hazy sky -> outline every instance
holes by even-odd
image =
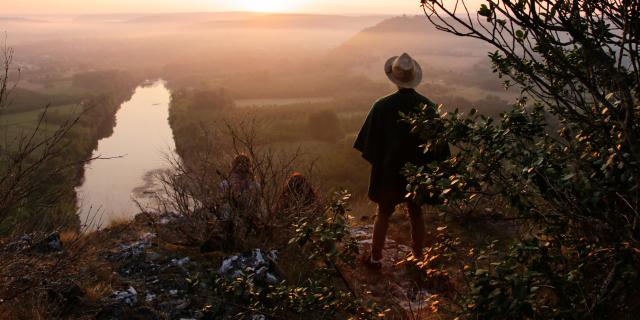
[[[419,0],[18,0],[14,1],[8,0],[2,0],[2,14],[40,14],[63,13],[101,13],[142,12],[183,12],[206,11],[257,11],[290,12],[335,13],[350,14],[366,14],[370,13],[383,14],[420,14]],[[471,0],[475,2],[480,0]]]

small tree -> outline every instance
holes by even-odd
[[[447,204],[473,208],[479,198],[490,196],[507,206],[502,214],[529,221],[536,231],[519,238],[508,253],[493,255],[492,265],[477,260],[467,268],[470,287],[458,311],[472,318],[508,319],[529,318],[631,318],[640,308],[637,298],[640,281],[640,145],[638,141],[640,113],[640,55],[640,5],[638,1],[489,0],[473,13],[465,1],[422,0],[422,6],[429,21],[442,31],[487,42],[497,50],[489,55],[495,72],[504,79],[507,87],[518,86],[524,94],[511,111],[504,113],[498,121],[471,112],[468,116],[454,111],[442,119],[445,132],[438,138],[430,137],[432,123],[420,111],[408,119],[426,139],[436,140],[445,137],[460,150],[446,162],[428,168],[408,167],[414,194],[438,191]]]
[[[2,54],[3,54],[0,68],[2,69],[2,73],[0,76],[0,111],[4,109],[7,105],[8,96],[11,89],[11,85],[9,81],[9,77],[11,72],[11,66],[14,52],[12,48],[8,48],[5,43],[2,49]]]
[[[308,120],[308,126],[309,132],[312,138],[325,141],[336,142],[344,137],[344,131],[341,126],[339,119],[336,113],[330,110],[320,110],[322,111],[317,111],[310,114]]]

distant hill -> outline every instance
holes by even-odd
[[[433,65],[443,68],[459,69],[468,67],[485,58],[488,47],[478,41],[458,37],[436,30],[424,16],[403,16],[387,19],[371,27],[365,29],[333,50],[329,55],[330,60],[342,64],[363,67],[370,64],[380,65],[386,59],[391,56],[406,52],[414,56],[417,60],[426,65]]]
[[[265,15],[260,13],[242,12],[190,12],[185,13],[170,13],[150,14],[138,15],[130,17],[123,22],[132,24],[155,23],[161,24],[170,23],[196,24],[211,21],[218,21],[247,19],[254,16]]]
[[[285,29],[289,28],[302,29],[354,29],[359,30],[378,23],[389,17],[384,15],[358,16],[324,15],[308,14],[278,14],[243,12],[196,12],[192,13],[179,13],[132,15],[123,17],[111,16],[87,16],[83,19],[99,19],[106,20],[120,18],[124,22],[130,24],[140,24],[183,25],[203,29],[230,28],[262,28],[267,29],[272,28]]]
[[[47,22],[47,21],[39,19],[35,19],[31,18],[14,16],[0,16],[0,22],[23,22],[40,23]]]
[[[341,29],[348,28],[361,29],[381,21],[387,18],[386,16],[351,16],[329,15],[301,14],[263,14],[259,15],[247,16],[236,19],[220,19],[208,21],[200,24],[199,26],[205,28],[287,28],[310,29]]]
[[[419,33],[421,34],[438,32],[427,20],[424,16],[418,15],[420,16],[401,16],[389,18],[371,27],[364,29],[362,33]]]
[[[353,74],[364,75],[376,82],[388,83],[383,70],[384,63],[388,58],[407,52],[419,62],[423,71],[423,84],[419,89],[440,102],[458,106],[482,106],[484,110],[504,110],[505,101],[496,98],[511,100],[513,95],[504,91],[501,80],[493,73],[486,54],[492,49],[478,40],[459,37],[438,30],[423,16],[403,16],[387,19],[363,30],[334,49],[327,56],[328,63],[337,69],[348,70]],[[497,106],[490,108],[482,104]]]
[[[115,13],[113,14],[86,14],[76,15],[71,17],[72,20],[78,22],[89,22],[120,21],[125,21],[136,18],[141,16],[141,14],[129,13]]]

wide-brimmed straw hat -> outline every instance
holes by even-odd
[[[389,58],[385,64],[385,72],[389,80],[401,88],[414,88],[418,86],[422,79],[422,71],[420,65],[412,58],[407,53],[403,53],[402,55]]]

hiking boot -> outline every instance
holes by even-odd
[[[370,254],[366,254],[361,256],[358,258],[359,263],[366,267],[368,269],[375,271],[380,271],[382,268],[382,262],[380,261],[373,261]]]

